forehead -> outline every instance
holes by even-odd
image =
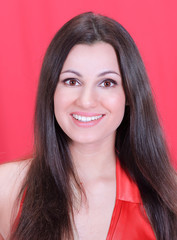
[[[97,42],[90,45],[86,44],[78,44],[73,47],[69,53],[64,63],[62,70],[64,71],[69,69],[72,68],[79,70],[79,69],[83,70],[86,68],[91,71],[95,70],[100,68],[100,70],[107,70],[105,69],[112,70],[118,70],[119,69],[117,57],[116,53],[114,49],[110,44],[103,42],[99,41],[101,42]]]

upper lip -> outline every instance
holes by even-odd
[[[72,114],[83,116],[90,117],[104,115],[106,114],[99,113],[85,112],[72,112],[71,115],[74,115]]]

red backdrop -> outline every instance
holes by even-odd
[[[32,148],[33,136],[33,117],[36,91],[41,64],[46,49],[53,36],[60,27],[68,20],[77,14],[87,11],[92,11],[112,17],[121,23],[130,33],[136,42],[144,61],[151,82],[159,113],[160,118],[165,132],[172,157],[172,163],[177,169],[177,142],[176,133],[177,113],[176,109],[177,97],[177,72],[176,68],[177,58],[177,0],[150,0],[146,1],[138,0],[77,0],[73,1],[47,0],[8,0],[0,2],[0,91],[0,162],[4,162],[11,161],[24,156],[30,152]]]

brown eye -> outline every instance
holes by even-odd
[[[67,79],[65,80],[64,81],[65,86],[66,85],[73,86],[78,86],[79,84],[79,82],[75,79]]]
[[[69,84],[71,85],[75,85],[76,84],[76,80],[69,80]]]
[[[108,87],[113,87],[118,84],[117,83],[117,82],[111,79],[107,79],[103,81],[100,85],[101,87],[110,88]]]
[[[111,82],[109,81],[105,81],[104,84],[105,87],[110,87],[111,86]]]

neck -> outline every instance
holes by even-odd
[[[70,145],[70,149],[72,157],[73,162],[80,180],[87,179],[87,180],[105,176],[110,175],[115,169],[116,156],[115,151],[114,140],[110,141],[110,139],[106,140],[108,141],[104,141],[100,144],[95,143],[93,144],[87,144],[73,143]]]

